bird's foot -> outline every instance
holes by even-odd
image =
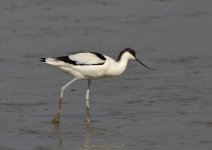
[[[86,119],[86,123],[89,124],[90,124],[90,117],[87,117]]]
[[[60,115],[61,114],[57,113],[52,121],[53,124],[59,124],[60,122]]]

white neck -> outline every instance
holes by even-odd
[[[109,65],[111,65],[109,70],[108,71],[108,75],[111,76],[109,75],[117,76],[122,74],[125,70],[127,66],[129,60],[131,59],[135,59],[133,56],[128,53],[124,53],[120,58],[118,61],[115,61],[111,64]]]

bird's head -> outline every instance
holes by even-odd
[[[122,58],[125,59],[129,60],[132,59],[136,61],[145,67],[151,70],[156,70],[158,69],[154,69],[149,67],[143,63],[138,59],[137,60],[136,53],[133,49],[129,48],[125,48],[125,49],[121,51],[118,57],[118,60],[119,62]]]

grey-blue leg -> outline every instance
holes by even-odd
[[[86,120],[87,123],[90,123],[90,110],[89,112],[90,106],[89,98],[90,90],[91,80],[88,80],[88,85],[86,93],[86,109],[87,113]]]
[[[56,114],[53,120],[51,121],[54,123],[60,123],[60,118],[62,103],[63,97],[64,93],[63,95],[65,89],[70,85],[77,80],[78,80],[78,78],[74,78],[74,79],[70,81],[66,84],[63,86],[62,86],[60,95],[59,100],[58,109]]]

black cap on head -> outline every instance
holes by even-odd
[[[125,49],[121,51],[118,57],[118,62],[120,60],[122,55],[126,52],[128,52],[133,56],[136,58],[136,54],[134,50],[130,48],[125,48]]]
[[[122,51],[126,51],[133,55],[135,58],[136,54],[135,51],[133,49],[129,48],[126,48]]]

